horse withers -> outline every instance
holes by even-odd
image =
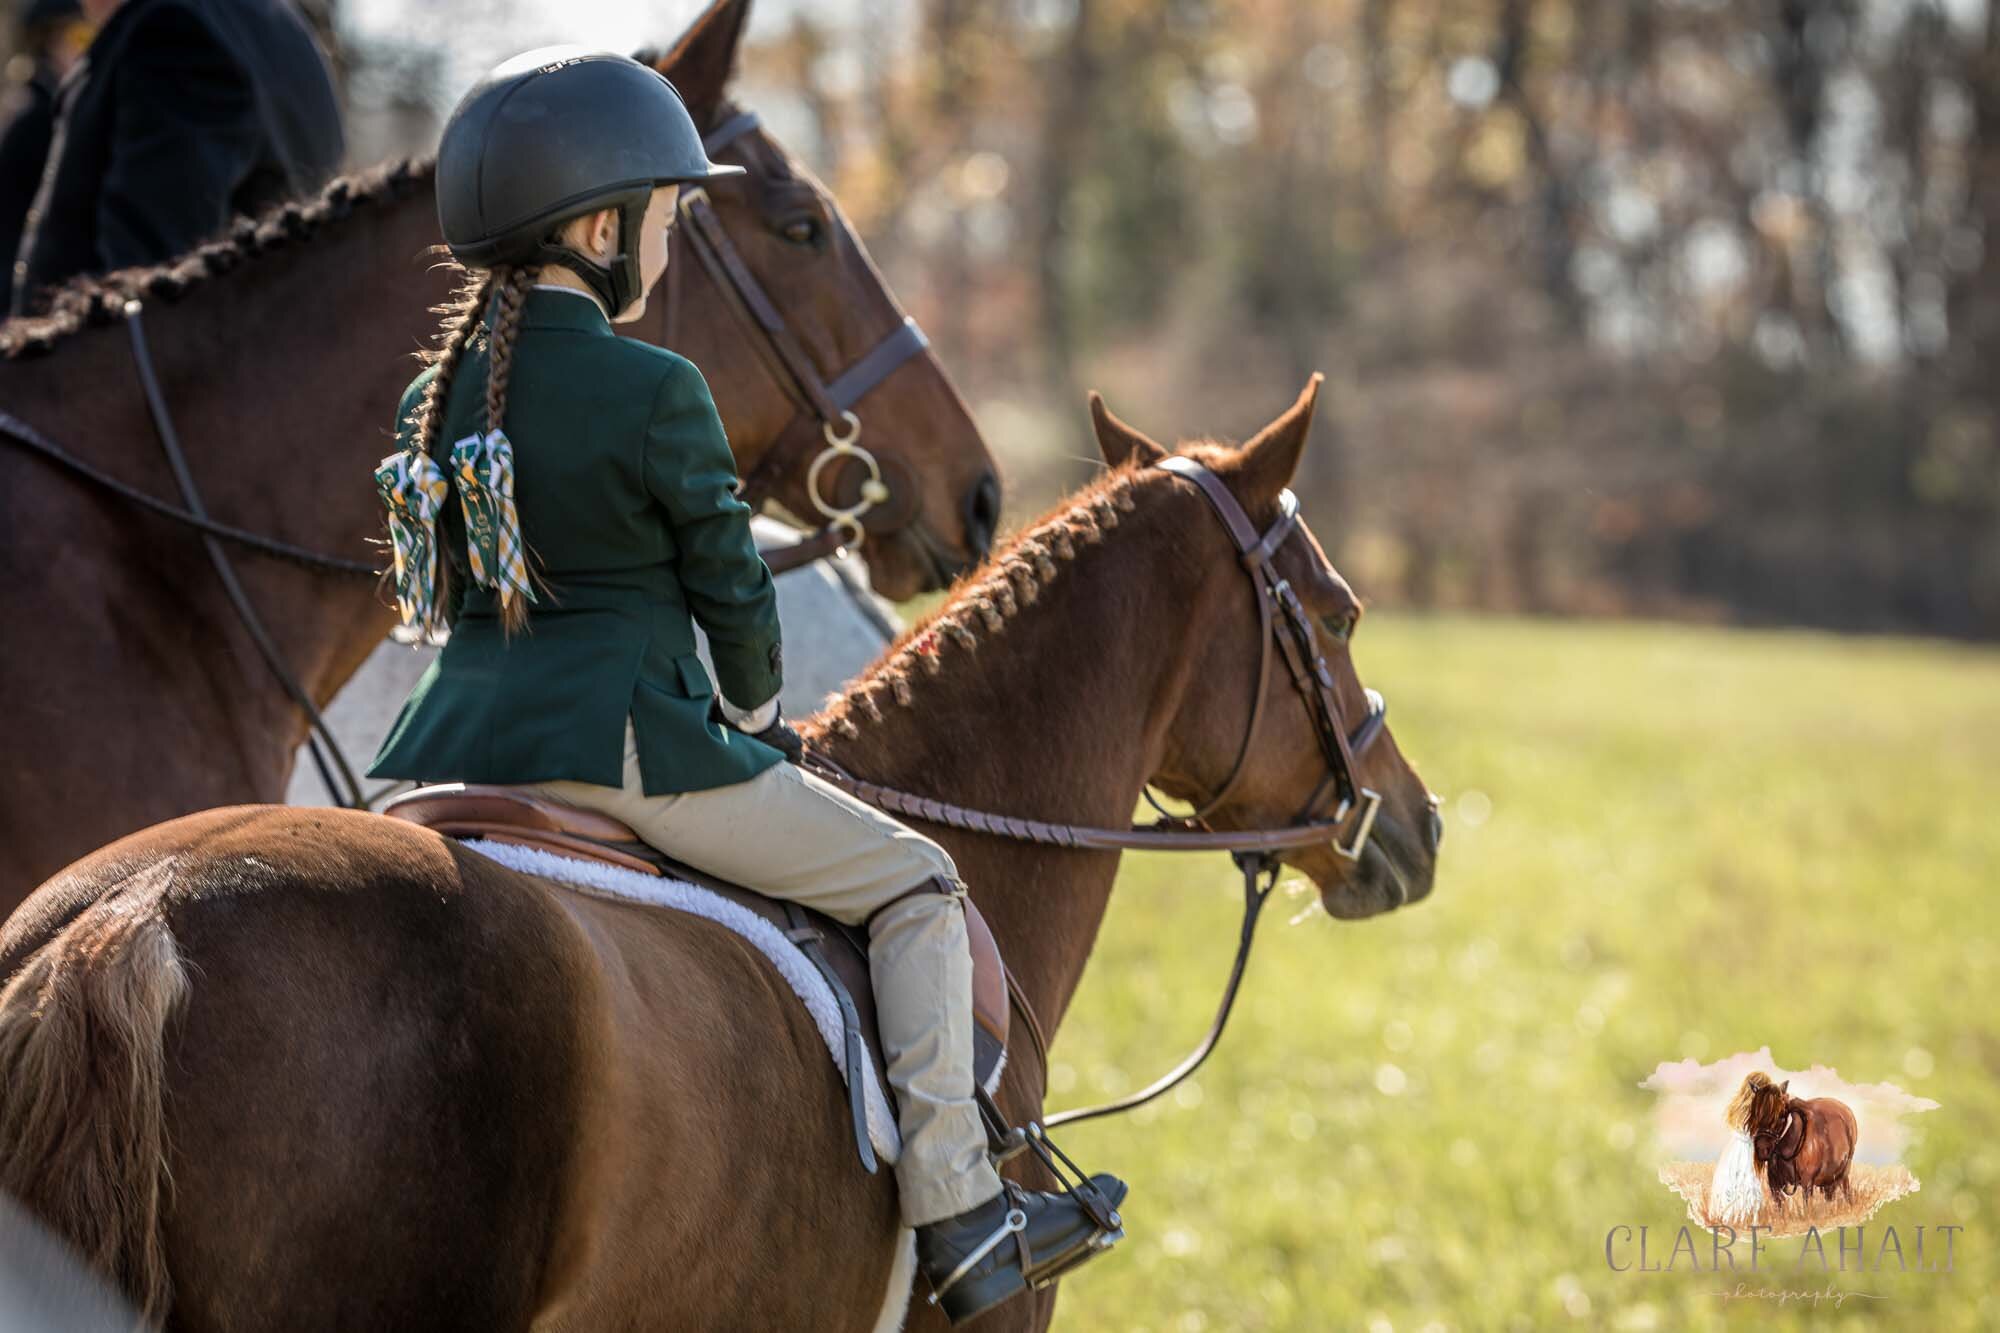
[[[893,1328],[911,1291],[892,1179],[857,1162],[840,1079],[811,1020],[760,955],[716,922],[576,891],[518,873],[434,832],[364,813],[240,806],[179,819],[111,844],[42,886],[0,935],[0,1190],[11,1192],[152,1313],[187,1329]],[[1258,597],[1206,494],[1163,466],[1161,447],[1100,411],[1106,474],[1011,541],[805,729],[813,749],[858,778],[1026,818],[1122,825],[1148,782],[1202,805],[1218,830],[1289,826],[1325,791],[1330,769],[1309,700],[1267,650]],[[1120,856],[932,827],[962,871],[1014,977],[1019,1005],[1056,1038],[1106,910]],[[1283,852],[1338,918],[1373,916],[1431,892],[1438,839],[1428,793],[1385,729],[1352,757],[1355,783],[1379,798],[1368,838]],[[1245,446],[1187,445],[1261,532],[1280,520],[1314,406],[1313,391]],[[1269,557],[1304,613],[1324,625],[1326,689],[1350,721],[1371,712],[1348,649],[1359,603],[1307,533]],[[997,1099],[1012,1124],[1039,1118],[1048,1072],[1032,1044],[1013,1051]],[[1041,1329],[1053,1313],[1054,1288],[995,1309],[982,1328]],[[910,1327],[938,1329],[942,1316],[919,1303]]]

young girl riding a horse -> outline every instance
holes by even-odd
[[[1095,1228],[1074,1198],[1002,1185],[974,1099],[971,963],[957,869],[939,845],[796,767],[800,741],[777,712],[782,663],[772,579],[754,546],[723,426],[699,370],[676,353],[613,335],[612,325],[639,318],[665,267],[681,187],[741,172],[709,161],[697,129],[673,87],[653,69],[619,56],[557,48],[528,53],[495,69],[453,111],[436,164],[439,211],[449,251],[476,276],[467,303],[447,320],[441,349],[400,403],[398,449],[377,471],[394,541],[398,600],[407,623],[452,630],[448,646],[413,691],[371,771],[375,776],[504,784],[619,818],[660,849],[701,870],[866,926],[881,1040],[904,1140],[897,1173],[902,1219],[917,1231],[919,1260],[955,1323],[1023,1291],[1041,1259],[1073,1253]],[[709,635],[719,696],[696,654],[695,623]]]

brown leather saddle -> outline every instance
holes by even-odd
[[[869,1052],[893,1107],[894,1095],[885,1075],[870,978],[866,927],[846,925],[802,905],[766,896],[685,865],[640,840],[630,827],[617,819],[498,786],[446,784],[419,788],[389,801],[382,813],[457,839],[483,838],[650,875],[675,878],[697,884],[763,917],[801,949],[831,987],[842,1016],[848,1093],[858,1152],[869,1172],[877,1168],[867,1131],[861,1051]],[[1005,968],[993,935],[969,897],[963,900],[973,963],[975,1079],[981,1088],[992,1089],[1005,1057],[1009,1015]]]

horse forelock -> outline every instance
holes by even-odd
[[[118,323],[131,299],[177,302],[194,289],[239,268],[248,261],[313,240],[335,225],[357,215],[371,215],[376,205],[401,201],[434,177],[434,159],[404,159],[335,178],[313,199],[282,202],[254,218],[237,219],[225,236],[163,263],[97,275],[80,275],[51,290],[47,313],[10,319],[0,326],[0,360],[19,360],[49,353],[59,344],[88,329]]]
[[[1777,1086],[1767,1082],[1755,1090],[1751,1126],[1754,1132],[1769,1133],[1778,1131],[1782,1126],[1791,1101],[1786,1092]]]

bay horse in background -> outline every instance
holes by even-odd
[[[1775,1085],[1768,1077],[1753,1072],[1748,1081],[1753,1082],[1747,1128],[1753,1139],[1756,1164],[1764,1166],[1771,1194],[1784,1207],[1790,1194],[1800,1193],[1801,1203],[1809,1205],[1815,1189],[1830,1201],[1838,1190],[1844,1200],[1852,1201],[1853,1193],[1849,1175],[1858,1138],[1858,1122],[1849,1106],[1835,1098],[1800,1099],[1789,1096],[1789,1080]]]
[[[353,811],[241,806],[182,818],[106,846],[43,886],[0,931],[0,1185],[174,1328],[507,1330],[895,1328],[910,1290],[893,1180],[856,1160],[841,1080],[812,1021],[761,956],[716,922],[530,878],[414,824]],[[1365,918],[1427,896],[1438,838],[1431,801],[1356,675],[1347,643],[1360,605],[1302,524],[1268,559],[1302,625],[1325,624],[1314,695],[1271,653],[1273,624],[1203,486],[1221,487],[1259,532],[1291,526],[1290,481],[1309,429],[1316,385],[1242,448],[1199,442],[1178,451],[1209,469],[1202,487],[1164,465],[1162,448],[1097,408],[1105,474],[1013,539],[804,730],[812,750],[857,778],[1025,818],[1123,827],[1148,783],[1209,808],[1213,829],[1266,831],[1319,817],[1333,775],[1316,706],[1373,724],[1346,773],[1372,799],[1373,837],[1300,841],[1282,859],[1311,880],[1332,917]],[[1121,856],[925,825],[954,856],[1040,1030],[1056,1035],[1090,956]],[[1037,1043],[1018,1044],[997,1095],[1011,1124],[1039,1118],[1048,1074]],[[986,1330],[1046,1328],[1056,1287],[982,1316]],[[910,1328],[942,1329],[942,1314],[917,1303]]]
[[[393,443],[391,415],[452,281],[430,258],[438,238],[431,163],[404,163],[337,181],[315,202],[289,205],[174,264],[75,282],[56,293],[52,314],[0,328],[0,407],[118,479],[164,500],[179,498],[136,375],[124,317],[127,300],[143,300],[157,375],[213,517],[306,550],[357,561],[379,561],[383,520],[369,471]],[[191,530],[146,512],[0,437],[0,737],[0,916],[66,862],[130,830],[199,808],[280,798],[307,719],[264,665]],[[712,191],[713,215],[747,268],[780,302],[791,336],[824,377],[836,376],[904,326],[903,314],[830,197],[760,129],[734,136],[728,154],[751,173]],[[859,405],[902,525],[863,546],[877,588],[896,598],[942,584],[983,555],[992,538],[998,500],[993,461],[963,401],[927,351],[905,363]],[[744,476],[752,478],[799,414],[795,387],[774,373],[764,335],[682,247],[675,252],[674,341],[707,375]],[[239,554],[236,566],[283,657],[315,703],[323,706],[390,630],[395,615],[375,581]],[[726,94],[748,3],[723,0],[705,13],[660,63],[706,128],[738,117]],[[809,517],[804,460],[770,481],[767,499]]]

